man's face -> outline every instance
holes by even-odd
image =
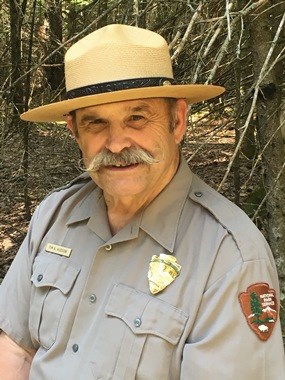
[[[179,160],[179,152],[178,145],[182,138],[185,130],[186,102],[180,98],[171,109],[169,101],[158,98],[156,99],[147,99],[126,101],[83,108],[76,111],[76,139],[82,152],[84,162],[87,168],[96,155],[105,151],[112,152],[116,156],[123,151],[136,148],[144,150],[152,156],[156,162],[151,164],[139,163],[122,166],[120,160],[114,164],[104,166],[95,171],[91,171],[90,175],[96,184],[103,189],[105,195],[116,197],[134,197],[138,196],[146,202],[152,200],[166,185],[175,173]],[[74,131],[71,117],[68,122],[68,127]]]

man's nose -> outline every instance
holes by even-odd
[[[108,129],[108,135],[105,143],[105,147],[109,150],[114,153],[118,153],[122,151],[124,148],[128,148],[132,146],[132,145],[127,133],[127,129],[128,128],[123,125],[119,124],[114,124],[116,125],[110,125]]]

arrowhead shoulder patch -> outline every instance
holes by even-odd
[[[278,306],[275,289],[270,289],[268,283],[257,283],[248,287],[246,292],[241,293],[239,296],[239,301],[244,315],[249,326],[254,333],[263,341],[268,340],[272,332],[276,322],[278,318]]]

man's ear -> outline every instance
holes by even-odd
[[[187,103],[185,99],[178,99],[176,103],[175,113],[174,118],[175,124],[173,133],[174,133],[175,141],[178,145],[181,142],[186,131],[187,125],[187,114],[188,108]]]
[[[67,127],[70,131],[74,138],[75,137],[76,139],[75,129],[73,123],[73,117],[70,115],[68,115],[67,118],[67,123],[66,125]]]

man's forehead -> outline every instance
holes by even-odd
[[[124,101],[117,102],[105,104],[91,106],[78,109],[76,112],[81,115],[84,114],[95,113],[107,111],[115,109],[130,111],[145,111],[150,110],[155,107],[157,107],[165,103],[165,98],[149,98],[147,99],[140,99]]]

